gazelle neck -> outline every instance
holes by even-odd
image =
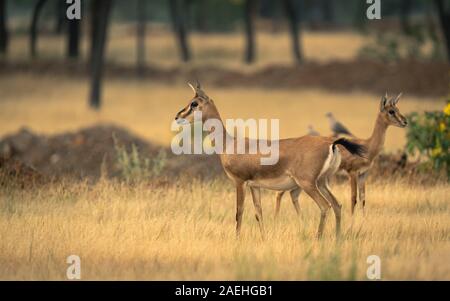
[[[211,119],[216,119],[220,121],[221,125],[222,142],[222,146],[224,151],[221,153],[226,153],[226,142],[230,140],[231,139],[236,139],[228,133],[226,129],[226,127],[224,123],[216,106],[214,105],[213,105],[210,112],[209,111],[208,118]],[[218,129],[214,129],[215,131]]]
[[[379,114],[376,120],[374,128],[371,136],[368,140],[368,147],[369,159],[371,160],[378,155],[381,151],[384,145],[386,133],[388,126],[381,116],[381,114]]]

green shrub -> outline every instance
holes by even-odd
[[[153,176],[158,176],[161,174],[165,167],[167,162],[167,155],[166,153],[162,148],[158,153],[151,161],[151,172]]]
[[[125,146],[119,144],[115,136],[113,136],[116,153],[116,165],[122,178],[128,183],[132,183],[144,180],[147,180],[152,177],[159,176],[164,169],[166,162],[166,153],[162,148],[154,158],[150,159],[141,155],[138,150],[135,144],[131,144],[131,150],[129,153]]]
[[[448,179],[450,179],[450,154],[449,150],[450,144],[450,99],[443,111],[426,112],[422,114],[415,112],[409,115],[408,119],[410,123],[407,134],[407,151],[411,154],[416,154],[425,159],[424,168],[433,169],[437,171],[445,170],[447,174]]]

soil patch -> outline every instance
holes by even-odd
[[[118,165],[116,145],[124,146],[128,153],[132,153],[133,144],[141,157],[150,159],[156,157],[162,149],[167,155],[161,177],[170,177],[181,175],[188,177],[207,177],[221,173],[220,160],[215,156],[197,155],[193,156],[189,155],[175,156],[170,150],[154,144],[139,137],[122,128],[112,125],[97,125],[92,127],[82,129],[78,131],[49,136],[37,134],[28,129],[24,128],[13,134],[4,137],[0,142],[0,156],[4,162],[17,161],[49,178],[68,178],[96,180],[102,176],[113,177],[120,177],[121,171]]]

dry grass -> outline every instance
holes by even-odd
[[[66,257],[72,254],[80,255],[82,267],[82,279],[329,279],[366,279],[367,257],[374,254],[381,258],[382,279],[450,279],[450,226],[448,197],[450,190],[449,186],[423,187],[410,187],[400,183],[376,184],[369,187],[368,213],[364,217],[360,211],[352,220],[348,212],[348,188],[341,186],[335,188],[336,195],[344,204],[343,236],[338,243],[334,238],[334,218],[330,215],[323,240],[319,241],[314,239],[317,228],[319,211],[310,198],[302,196],[303,221],[297,219],[289,201],[284,202],[279,220],[273,220],[274,193],[264,194],[263,203],[268,239],[262,243],[254,216],[249,194],[247,198],[242,237],[237,241],[234,235],[234,194],[230,183],[194,181],[167,188],[131,187],[112,182],[101,182],[92,187],[81,183],[76,184],[52,186],[47,189],[20,191],[0,190],[0,279],[64,279],[67,266]],[[397,193],[391,193],[394,186]]]

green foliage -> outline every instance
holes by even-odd
[[[113,135],[116,153],[116,165],[122,178],[128,183],[133,183],[149,179],[153,177],[159,176],[164,169],[166,164],[166,154],[162,148],[155,157],[151,159],[145,157],[140,154],[135,144],[132,144],[130,153],[125,146],[119,144],[115,137]]]
[[[445,58],[445,54],[442,43],[437,36],[424,25],[419,23],[410,26],[406,35],[400,35],[399,33],[387,32],[377,32],[372,42],[362,47],[359,51],[359,56],[363,58],[368,58],[388,62],[397,61],[405,58],[410,59],[433,60],[442,60]],[[431,49],[427,49],[426,45],[432,45]]]
[[[397,39],[394,35],[390,34],[385,34],[377,33],[376,38],[375,36],[375,41],[361,48],[358,55],[363,58],[367,58],[384,61],[396,61],[400,59],[399,43]]]
[[[166,153],[162,148],[158,153],[151,161],[151,172],[153,176],[158,176],[161,174],[165,167],[167,162],[167,155]]]
[[[445,170],[449,179],[450,179],[450,154],[449,150],[450,146],[450,99],[443,111],[427,112],[420,114],[416,112],[412,113],[408,117],[410,124],[407,135],[407,151],[411,154],[417,154],[426,159],[424,167],[428,169],[433,169],[437,171]]]

